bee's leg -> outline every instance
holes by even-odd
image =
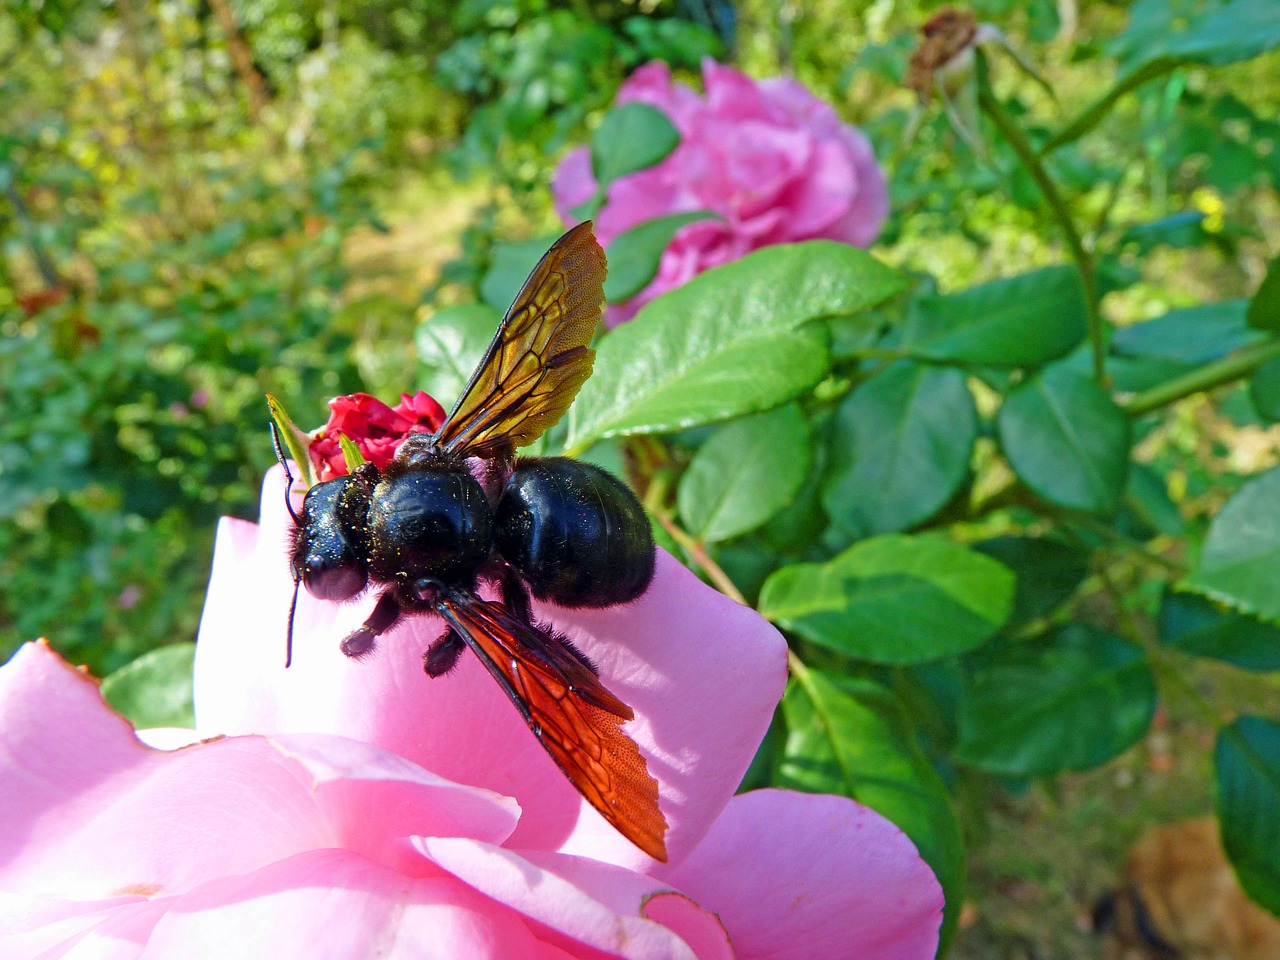
[[[501,571],[496,578],[499,586],[502,602],[512,614],[525,623],[532,624],[531,600],[527,586],[514,568],[509,565],[503,564]]]
[[[499,586],[503,604],[520,620],[544,634],[550,639],[564,646],[593,673],[598,673],[598,669],[592,661],[575,646],[563,632],[551,623],[535,619],[532,612],[529,588],[513,567],[504,564],[502,570],[495,577]]]
[[[463,638],[450,626],[441,636],[431,643],[424,656],[424,669],[427,675],[433,679],[445,675],[455,667],[465,646]]]
[[[349,634],[341,641],[340,648],[345,655],[352,658],[361,658],[373,650],[377,637],[391,628],[401,618],[402,608],[400,602],[394,595],[392,590],[388,589],[382,593],[370,615],[361,626]]]

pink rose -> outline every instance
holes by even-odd
[[[261,524],[222,520],[195,664],[198,735],[212,738],[168,753],[149,749],[102,702],[96,683],[41,645],[27,644],[0,673],[0,796],[4,797],[5,829],[0,835],[0,956],[360,958],[783,958],[856,956],[864,960],[929,960],[936,949],[943,897],[933,875],[898,828],[848,799],[769,790],[733,796],[786,682],[782,637],[756,614],[711,590],[665,555],[650,592],[633,604],[603,611],[542,610],[596,662],[608,687],[636,709],[629,730],[660,784],[671,862],[659,865],[622,839],[571,788],[478,662],[468,655],[445,677],[429,681],[420,660],[440,625],[419,617],[393,629],[367,661],[353,662],[338,652],[338,640],[368,614],[373,598],[342,605],[299,599],[293,668],[282,669],[285,622],[292,588],[283,547],[287,525],[280,469],[264,483]]]
[[[609,185],[606,202],[596,218],[595,231],[602,244],[645,221],[676,213],[711,210],[723,218],[688,224],[677,233],[663,255],[656,278],[634,298],[607,308],[610,322],[628,319],[646,302],[704,270],[738,258],[765,245],[826,237],[865,247],[876,239],[888,211],[887,188],[867,138],[857,128],[841,122],[833,109],[794,80],[782,77],[760,81],[708,59],[703,62],[704,96],[671,81],[669,67],[659,60],[637,69],[618,92],[617,103],[643,102],[666,113],[682,136],[678,147],[658,165],[623,177]],[[570,210],[590,199],[596,190],[588,147],[568,153],[558,170],[553,185],[557,208],[566,223],[577,222]]]
[[[338,438],[340,434],[355,442],[367,460],[382,468],[389,464],[403,439],[413,432],[434,432],[443,422],[447,414],[436,400],[420,390],[416,395],[402,394],[401,401],[394,409],[369,394],[361,393],[336,397],[329,401],[330,417],[326,425],[314,433],[309,452],[319,480],[323,481],[348,473]]]

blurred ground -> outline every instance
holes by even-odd
[[[1063,776],[1050,787],[1035,786],[1020,796],[999,798],[988,811],[987,836],[971,846],[968,901],[951,957],[955,960],[1096,960],[1102,945],[1090,929],[1090,914],[1100,895],[1112,886],[1127,849],[1152,823],[1166,823],[1213,812],[1212,729],[1177,690],[1162,689],[1164,706],[1156,717],[1156,730],[1145,741],[1101,769],[1084,774]],[[1201,696],[1220,704],[1248,702],[1250,711],[1273,714],[1280,709],[1280,675],[1259,676],[1200,662],[1188,673]]]

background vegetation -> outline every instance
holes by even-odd
[[[690,78],[708,54],[760,76],[792,73],[870,135],[891,182],[891,218],[870,260],[810,257],[813,269],[860,279],[846,301],[822,303],[771,250],[746,273],[726,267],[602,341],[599,372],[553,442],[629,473],[674,553],[781,625],[794,643],[793,686],[749,780],[849,793],[902,822],[947,884],[957,957],[1093,956],[1083,918],[1144,823],[1218,808],[1249,892],[1280,911],[1276,850],[1280,785],[1280,439],[1280,270],[1267,264],[1280,244],[1280,28],[1267,2],[973,2],[1044,82],[996,46],[925,105],[902,84],[921,24],[941,5],[924,2],[363,2],[359,0],[117,0],[112,4],[10,0],[0,22],[0,657],[36,635],[105,676],[155,647],[193,640],[218,514],[255,517],[259,477],[272,460],[261,395],[275,393],[302,424],[323,422],[327,397],[361,388],[388,399],[417,386],[452,401],[461,344],[498,309],[556,228],[548,183],[560,155],[591,137],[630,68],[659,57]],[[698,405],[695,381],[678,428],[647,409],[644,389],[609,398],[635,350],[662,351],[657,334],[765,276],[785,295],[765,338],[801,329],[818,359],[770,395]]]

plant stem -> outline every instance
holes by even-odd
[[[1105,540],[1120,548],[1128,551],[1177,575],[1183,575],[1188,572],[1185,564],[1156,552],[1140,541],[1127,536],[1088,516],[1080,513],[1061,511],[1058,515],[1064,522],[1075,523]]]
[[[794,651],[788,648],[788,667],[790,675],[795,678],[797,682],[809,696],[811,701],[816,702],[818,698],[814,693],[810,676],[807,667]],[[819,722],[826,728],[825,717],[819,716]]]
[[[744,596],[724,571],[708,554],[703,544],[682,529],[663,512],[655,509],[654,515],[676,542],[689,553],[692,558],[707,574],[713,583],[721,592],[745,606],[749,606]]]
[[[1084,247],[1079,233],[1065,201],[1039,155],[1015,121],[1010,117],[993,93],[986,78],[984,69],[980,65],[978,72],[979,105],[992,121],[1033,179],[1052,209],[1065,237],[1069,252],[1081,277],[1084,289],[1087,322],[1092,351],[1094,374],[1099,384],[1106,387],[1105,359],[1096,272],[1092,257]]]
[[[1104,569],[1097,574],[1104,589],[1112,603],[1123,632],[1145,652],[1154,673],[1167,684],[1177,687],[1204,721],[1214,728],[1225,726],[1228,720],[1211,702],[1206,699],[1182,673],[1177,663],[1172,662],[1170,651],[1161,647],[1152,634],[1139,626],[1130,611],[1124,606],[1123,597],[1118,587]]]
[[[1232,382],[1250,374],[1264,363],[1280,354],[1280,340],[1271,340],[1243,348],[1230,355],[1134,395],[1124,406],[1130,417],[1137,417],[1189,396]]]

